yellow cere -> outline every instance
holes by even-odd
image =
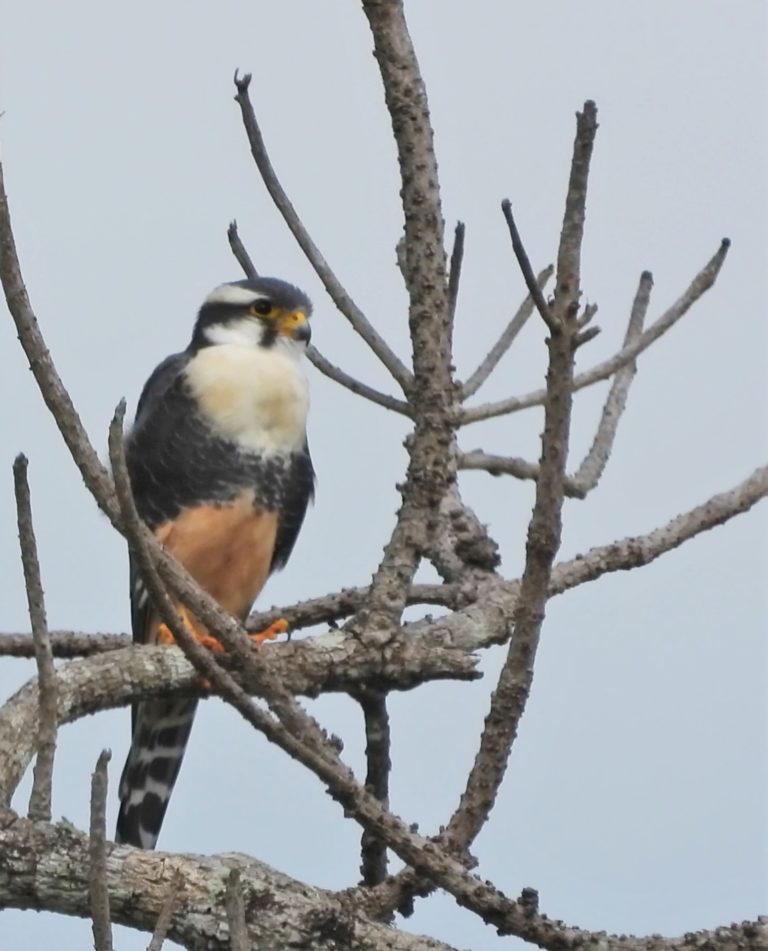
[[[307,316],[305,312],[301,310],[295,310],[295,311],[285,314],[278,320],[278,328],[281,333],[290,333],[298,327],[307,322]]]

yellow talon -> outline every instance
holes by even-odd
[[[282,634],[288,633],[289,627],[288,622],[283,618],[279,618],[262,631],[248,635],[255,644],[259,644],[266,640],[271,640],[276,638]]]

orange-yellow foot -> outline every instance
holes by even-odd
[[[289,630],[288,622],[283,618],[279,618],[271,624],[264,630],[260,632],[248,635],[255,644],[259,644],[266,640],[272,640],[285,633]]]
[[[223,653],[224,649],[220,642],[208,634],[206,630],[195,621],[183,605],[178,605],[177,610],[184,624],[198,643],[217,653]],[[157,630],[157,644],[176,645],[176,640],[172,632],[165,623],[161,623]]]

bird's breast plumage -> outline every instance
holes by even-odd
[[[244,452],[263,456],[288,455],[302,448],[306,439],[306,422],[309,403],[307,379],[297,359],[274,348],[269,349],[231,345],[220,345],[202,349],[190,360],[184,369],[185,382],[201,414],[216,435],[233,443]]]

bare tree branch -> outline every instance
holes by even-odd
[[[119,512],[113,496],[109,475],[91,446],[81,421],[57,372],[41,334],[24,285],[15,246],[4,183],[2,162],[0,165],[0,282],[21,343],[40,391],[87,486],[102,509],[115,527],[119,527]]]
[[[390,747],[391,743],[386,692],[365,690],[355,696],[362,709],[365,727],[367,772],[365,786],[385,807],[389,807],[389,777],[391,769]],[[364,829],[361,838],[361,872],[363,885],[373,886],[382,882],[387,877],[387,852],[385,844],[371,831]]]
[[[30,819],[50,821],[52,779],[56,746],[57,712],[56,678],[47,623],[45,604],[33,523],[26,456],[18,455],[13,466],[14,484],[21,555],[39,684],[39,716],[37,730],[37,754],[28,809]]]
[[[408,417],[412,417],[413,411],[409,404],[390,395],[381,392],[356,379],[330,362],[311,344],[307,349],[307,356],[311,363],[325,376],[356,394],[378,405]]]
[[[560,328],[551,311],[548,304],[543,295],[541,288],[532,268],[514,219],[509,199],[504,199],[501,205],[508,227],[512,241],[513,249],[530,295],[540,315],[552,332],[558,332]]]
[[[361,336],[407,394],[411,384],[411,374],[379,334],[342,285],[310,236],[281,185],[270,161],[249,95],[251,75],[246,73],[241,79],[236,72],[234,80],[237,91],[235,99],[240,107],[244,126],[254,160],[264,183],[275,205],[336,306],[357,333]]]
[[[714,285],[731,243],[727,238],[722,241],[717,252],[697,275],[683,294],[648,328],[631,345],[623,347],[614,356],[583,373],[575,375],[574,391],[582,389],[611,376],[618,370],[634,359],[674,325],[708,289]],[[541,389],[521,396],[462,410],[460,426],[504,415],[542,404],[545,398],[545,390]]]
[[[361,396],[376,404],[406,416],[412,416],[412,411],[408,403],[378,391],[353,377],[333,364],[314,346],[310,344],[307,348],[306,354],[308,359],[319,372],[357,395]],[[228,239],[233,253],[248,278],[257,277],[257,271],[239,235],[237,224],[233,221],[228,228]]]
[[[354,587],[282,607],[276,607],[250,615],[245,628],[250,631],[262,631],[279,618],[285,618],[293,631],[319,624],[333,623],[358,611],[367,596],[369,587]],[[132,637],[121,634],[87,634],[69,631],[51,631],[50,638],[53,656],[59,658],[71,658],[121,649],[132,644]],[[454,608],[467,600],[459,584],[415,584],[409,590],[406,600],[407,605],[437,605]],[[0,656],[27,658],[34,657],[34,643],[29,634],[0,633]],[[290,644],[270,646],[290,649]],[[300,643],[295,648],[302,650]]]
[[[110,845],[106,877],[113,922],[152,932],[166,904],[170,890],[180,878],[179,907],[170,924],[167,937],[183,945],[215,951],[231,951],[225,901],[227,882],[232,867],[240,870],[243,887],[256,899],[257,912],[248,914],[248,936],[250,948],[311,948],[317,951],[338,951],[341,939],[359,951],[451,951],[448,945],[370,921],[363,911],[352,906],[345,895],[310,886],[281,873],[256,860],[235,854],[207,857],[196,855],[169,855]],[[88,838],[64,824],[52,826],[12,817],[0,824],[0,907],[45,909],[70,915],[88,916]]]
[[[231,951],[250,951],[250,943],[247,932],[243,894],[241,882],[241,873],[240,869],[235,868],[230,871],[227,881],[226,894],[226,907]]]
[[[459,221],[455,226],[453,247],[450,260],[448,283],[448,290],[447,313],[446,319],[449,337],[449,344],[452,349],[453,332],[459,289],[464,252],[466,228],[463,222]]]
[[[436,159],[426,91],[400,2],[381,3],[376,0],[363,0],[362,4],[371,32],[397,149],[404,219],[405,251],[400,255],[409,299],[409,319],[414,376],[409,398],[414,410],[415,429],[408,442],[409,466],[402,492],[403,502],[391,537],[372,583],[368,602],[354,621],[361,637],[370,637],[372,631],[395,631],[404,607],[406,594],[422,556],[429,544],[430,515],[438,511],[441,500],[455,479],[454,453],[446,451],[454,439],[455,395],[452,373],[450,309],[444,229]]]
[[[176,870],[169,884],[166,898],[159,912],[150,943],[146,951],[162,951],[162,947],[172,925],[173,915],[179,900],[183,880],[181,874]]]
[[[521,458],[500,456],[486,453],[480,450],[476,450],[469,452],[461,452],[458,458],[458,470],[483,470],[494,476],[505,475],[510,475],[518,479],[536,481],[539,477],[540,468],[538,464],[531,463]],[[572,478],[565,475],[563,485],[565,495],[574,498],[585,498],[585,490]]]
[[[534,300],[529,294],[524,300],[499,338],[482,362],[461,388],[461,400],[467,399],[476,392],[488,378],[512,344],[534,311]],[[538,273],[535,279],[538,286],[542,291],[553,272],[554,267],[550,265]]]
[[[227,228],[227,235],[231,250],[234,256],[240,265],[247,278],[254,279],[258,277],[258,273],[247,250],[244,245],[240,237],[238,229],[237,223],[234,219]]]
[[[582,491],[584,495],[596,487],[610,456],[620,420],[625,408],[630,387],[636,372],[636,361],[632,360],[616,372],[606,400],[593,444],[573,477],[573,481]],[[647,271],[642,274],[632,307],[623,347],[628,347],[638,339],[641,334],[650,299],[650,294],[653,282],[652,275]]]
[[[554,312],[556,317],[559,313],[564,321],[570,312],[576,318],[580,295],[581,255],[585,219],[586,197],[590,163],[597,127],[597,110],[594,102],[589,100],[584,103],[583,112],[577,114],[577,129],[566,197],[566,204],[558,252],[557,263]]]
[[[91,782],[89,855],[89,883],[90,909],[95,951],[113,951],[111,924],[109,894],[107,884],[106,843],[106,799],[108,786],[107,765],[111,758],[110,750],[103,750],[98,758]]]

